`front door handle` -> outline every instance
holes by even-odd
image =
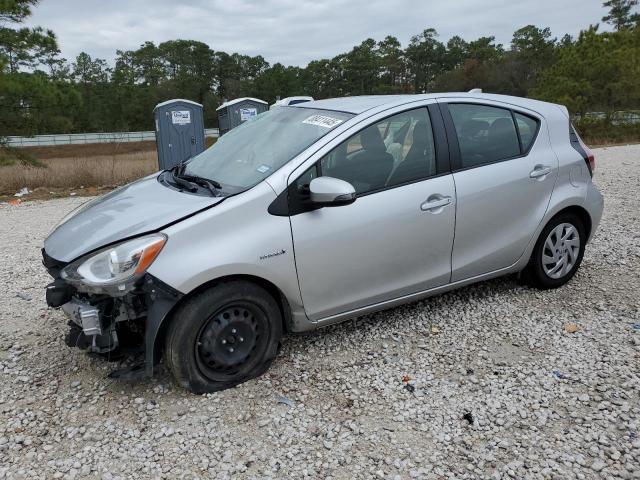
[[[529,175],[532,178],[537,178],[544,177],[550,173],[551,173],[551,167],[544,165],[539,164],[534,167],[534,170],[531,171]]]
[[[442,196],[442,195],[437,194],[431,196],[423,203],[422,203],[420,207],[422,211],[432,211],[432,212],[448,205],[451,203],[451,197]]]

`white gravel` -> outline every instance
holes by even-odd
[[[596,150],[598,168],[596,179],[607,199],[603,222],[593,242],[588,246],[581,270],[571,283],[559,290],[543,292],[521,287],[514,276],[487,282],[421,302],[355,320],[306,336],[289,337],[271,370],[263,377],[217,395],[195,396],[176,388],[165,371],[148,381],[136,383],[107,380],[106,375],[114,366],[63,346],[66,321],[60,312],[46,309],[43,290],[49,279],[39,261],[42,240],[56,221],[84,199],[74,198],[0,207],[0,478],[299,478],[504,478],[561,479],[640,478],[640,145]],[[566,323],[577,323],[577,333],[565,333]]]

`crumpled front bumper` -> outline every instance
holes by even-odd
[[[59,272],[65,265],[48,256],[43,248],[43,263],[55,280],[47,286],[47,304],[51,307],[61,309],[70,320],[71,330],[65,342],[70,346],[76,346],[94,353],[104,354],[118,347],[122,342],[116,327],[121,321],[123,325],[137,324],[143,333],[139,341],[129,347],[129,351],[144,352],[144,363],[122,371],[112,372],[112,376],[119,377],[136,378],[153,375],[154,365],[160,361],[163,330],[167,317],[183,295],[149,274],[145,275],[127,299],[98,295],[83,294],[60,278]]]

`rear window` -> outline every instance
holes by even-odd
[[[573,148],[578,152],[587,163],[588,167],[591,173],[591,168],[589,162],[588,156],[584,148],[580,138],[577,132],[572,124],[570,122],[569,127],[569,131],[570,143]]]
[[[289,103],[289,105],[295,105],[297,104],[309,102],[311,100],[305,99],[298,99],[296,100],[291,100]]]
[[[574,148],[579,147],[581,152],[583,150],[582,149],[580,145],[580,140],[575,128],[571,123],[569,126],[570,131],[569,132],[570,138],[570,142]]]

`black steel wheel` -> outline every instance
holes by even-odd
[[[282,320],[279,307],[269,293],[259,286],[249,282],[235,281],[218,284],[187,299],[174,315],[168,331],[165,348],[165,362],[180,385],[196,393],[212,392],[228,388],[260,375],[267,369],[274,358],[282,335]]]
[[[213,314],[200,331],[196,344],[196,358],[200,369],[205,376],[215,381],[226,381],[244,371],[251,370],[262,356],[265,344],[260,341],[268,328],[268,320],[263,312],[253,304],[248,302],[242,302],[224,307]]]

